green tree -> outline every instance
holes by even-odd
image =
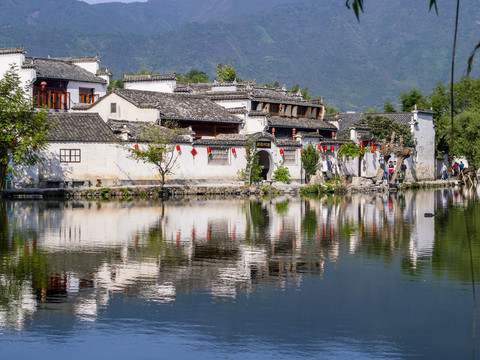
[[[393,132],[395,132],[395,141],[399,142],[401,136],[403,140],[404,145],[408,147],[414,147],[413,136],[408,126],[399,124],[395,122],[391,119],[383,116],[378,115],[376,116],[367,116],[367,118],[358,122],[361,124],[366,124],[370,127],[372,135],[374,135],[375,141],[379,142],[385,139],[389,141]]]
[[[177,76],[177,80],[178,82],[189,83],[205,83],[209,82],[209,78],[207,74],[205,72],[197,70],[198,69],[192,69],[183,76],[179,74]]]
[[[236,76],[237,72],[233,65],[229,60],[227,64],[218,63],[217,66],[217,80],[221,82],[232,82],[236,80]]]
[[[279,181],[285,183],[289,183],[290,181],[290,175],[289,170],[285,165],[283,161],[278,164],[275,164],[276,168],[273,175],[273,180],[275,181]]]
[[[143,126],[138,137],[139,142],[144,143],[141,145],[132,149],[130,144],[125,144],[130,154],[130,158],[155,165],[161,177],[161,181],[162,187],[165,183],[165,176],[173,172],[176,163],[177,157],[175,149],[175,142],[189,130],[176,127],[172,122],[163,126],[148,124]]]
[[[30,166],[38,162],[40,159],[38,151],[46,148],[48,144],[46,139],[48,132],[52,125],[47,120],[47,116],[45,110],[39,111],[34,108],[34,100],[29,96],[30,90],[29,86],[22,87],[20,79],[15,66],[12,66],[5,74],[4,78],[0,80],[0,189],[1,191],[5,188],[6,179],[9,169],[9,163],[11,160],[15,167],[20,166]]]
[[[454,117],[454,144],[453,155],[458,157],[463,156],[467,159],[469,166],[472,166],[476,168],[480,167],[480,137],[480,109],[472,108],[463,111]],[[449,148],[451,131],[451,122],[447,114],[438,121],[437,130],[437,149],[447,152]]]
[[[263,179],[261,175],[264,167],[265,166],[259,165],[259,158],[256,145],[257,141],[257,137],[251,136],[248,140],[246,146],[246,152],[245,157],[246,161],[246,165],[245,169],[239,170],[238,173],[239,178],[245,182],[245,184],[250,185],[253,183],[257,183]]]
[[[331,107],[326,105],[325,106],[325,113],[328,114],[338,114],[339,112],[340,111],[336,108],[332,106]]]
[[[378,113],[378,110],[374,107],[372,107],[368,109],[363,113],[368,114],[374,114]]]
[[[422,91],[419,89],[413,88],[408,92],[402,91],[400,95],[401,109],[404,112],[409,112],[413,110],[416,104],[418,109],[426,109],[430,108],[428,101],[423,95]]]
[[[307,175],[307,182],[309,182],[311,176],[315,175],[318,168],[319,154],[315,148],[312,143],[308,143],[303,149],[303,152],[301,156],[301,162],[304,169]]]
[[[396,112],[395,106],[390,102],[386,100],[383,106],[383,111],[386,113],[391,113]]]

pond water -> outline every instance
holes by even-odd
[[[452,189],[384,195],[357,195],[316,199],[231,200],[133,201],[129,202],[55,201],[0,201],[0,349],[2,359],[100,358],[115,359],[392,359],[417,358],[448,359],[480,358],[480,348],[473,332],[479,333],[479,322],[474,313],[473,286],[480,286],[480,203],[473,200],[476,195]],[[470,249],[473,255],[473,283]]]

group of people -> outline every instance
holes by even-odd
[[[394,171],[397,165],[397,161],[389,161],[388,166],[386,166],[383,179],[386,180],[391,181],[392,177],[393,177]],[[400,182],[403,182],[405,175],[407,167],[406,167],[405,163],[402,162],[400,169],[398,173],[398,178]]]
[[[459,165],[456,161],[452,167],[453,175],[453,176],[457,176],[463,172],[464,166],[463,162],[461,160]],[[442,179],[445,180],[448,178],[449,172],[445,162],[443,162],[440,170],[440,174]]]

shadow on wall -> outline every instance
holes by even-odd
[[[71,187],[73,186],[75,181],[69,180],[67,179],[68,175],[73,172],[69,163],[61,162],[59,155],[54,154],[50,153],[50,157],[46,156],[38,165],[38,179],[37,183],[39,188],[61,188],[70,186]],[[82,186],[84,181],[80,181],[83,183],[79,186]]]

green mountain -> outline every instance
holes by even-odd
[[[143,67],[162,73],[176,72],[184,73],[193,68],[205,71],[213,80],[216,70],[216,63],[231,60],[241,78],[250,80],[256,79],[257,83],[278,81],[290,87],[297,82],[315,96],[322,96],[328,104],[343,110],[363,110],[375,106],[380,110],[386,99],[397,104],[400,92],[417,86],[427,94],[437,81],[447,82],[449,78],[455,13],[455,2],[439,1],[439,15],[428,11],[428,0],[406,0],[398,1],[366,0],[365,12],[358,23],[352,11],[346,9],[344,0],[316,0],[253,1],[215,0],[160,0],[128,4],[112,3],[92,5],[72,0],[61,0],[62,7],[54,0],[36,0],[49,8],[48,21],[39,15],[31,23],[33,0],[24,0],[21,4],[8,0],[0,6],[0,17],[5,25],[4,10],[9,12],[10,25],[0,27],[0,47],[17,46],[22,42],[31,56],[80,56],[98,53],[102,61],[118,78],[123,72],[136,71]],[[467,58],[479,40],[480,7],[478,0],[462,4],[457,44],[456,73],[460,76],[466,67]],[[478,70],[480,63],[477,58],[473,66]]]

